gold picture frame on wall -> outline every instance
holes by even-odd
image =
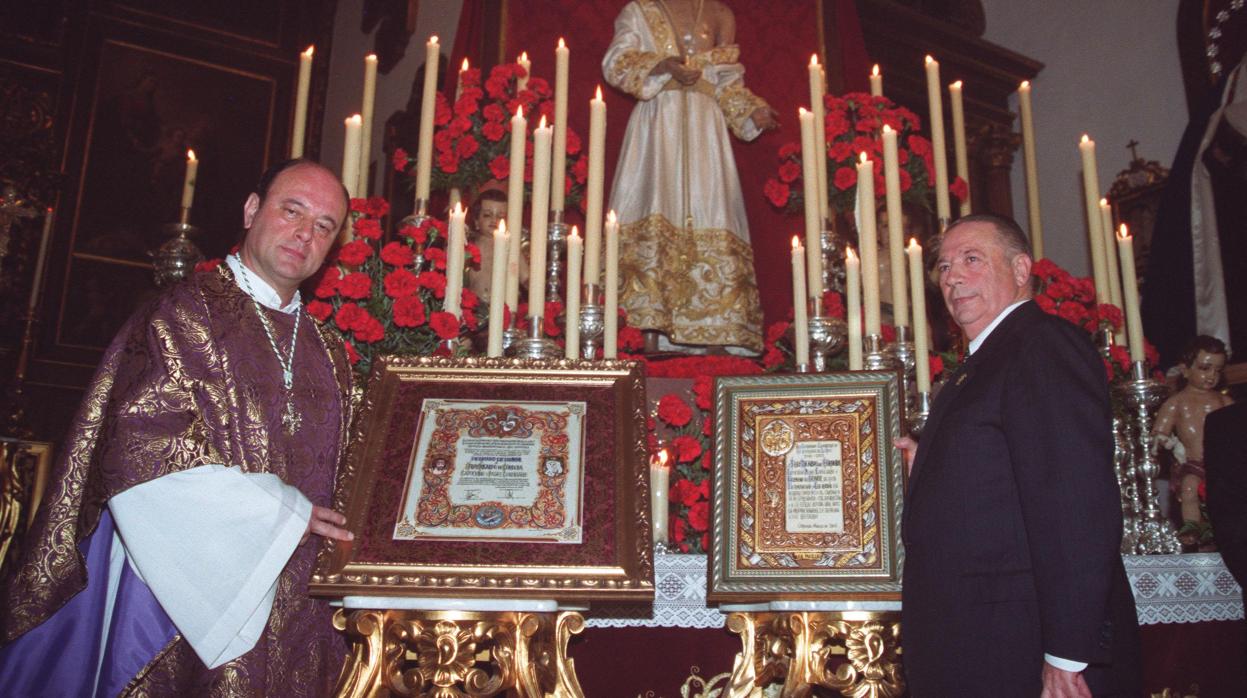
[[[708,602],[735,602],[793,599],[899,600],[903,557],[900,533],[904,477],[903,459],[891,441],[900,435],[903,421],[899,373],[889,370],[833,373],[728,377],[716,380],[712,545],[709,555]]]
[[[336,488],[333,508],[344,513],[354,541],[325,544],[309,587],[312,594],[332,596],[485,596],[566,601],[645,601],[653,598],[653,567],[645,434],[644,374],[638,362],[416,357],[382,357],[369,381]]]

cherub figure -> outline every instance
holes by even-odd
[[[1185,544],[1197,543],[1202,525],[1198,489],[1205,476],[1203,456],[1204,422],[1209,413],[1231,403],[1231,399],[1217,390],[1228,358],[1225,344],[1220,339],[1201,334],[1192,340],[1183,353],[1180,363],[1184,386],[1164,402],[1160,408],[1153,431],[1156,443],[1174,451],[1174,464],[1170,478],[1170,487],[1180,501],[1183,525],[1178,534]]]

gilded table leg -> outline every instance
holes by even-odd
[[[382,677],[384,612],[367,610],[349,612],[344,609],[338,609],[333,618],[334,627],[352,637],[352,648],[341,674],[335,694],[342,698],[366,698],[373,695],[374,688],[380,686]]]
[[[757,684],[757,669],[758,659],[756,645],[755,615],[751,613],[730,613],[727,619],[727,626],[730,631],[741,636],[742,650],[736,654],[732,671],[724,693],[730,698],[761,698],[763,689]]]
[[[574,662],[568,654],[567,649],[572,635],[580,634],[585,628],[585,618],[578,612],[562,612],[558,615],[555,625],[555,648],[554,659],[556,683],[549,694],[550,698],[585,698],[577,677]]]
[[[847,661],[839,666],[833,675],[821,677],[820,684],[834,689],[851,698],[896,698],[906,690],[898,652],[900,645],[900,623],[888,619],[882,614],[863,613],[859,614],[843,613],[843,619],[828,623],[825,630],[828,641],[839,639],[843,642]],[[823,663],[821,667],[825,670],[827,665]]]

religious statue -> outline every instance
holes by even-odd
[[[467,274],[467,287],[473,291],[481,301],[488,302],[490,298],[491,277],[493,265],[494,233],[500,221],[507,218],[507,201],[506,194],[498,189],[488,188],[480,192],[471,207],[470,242],[476,244],[481,253],[480,268]],[[526,266],[521,264],[522,282],[526,280]]]
[[[1200,334],[1192,340],[1182,355],[1180,366],[1185,385],[1161,405],[1153,430],[1157,443],[1173,451],[1174,463],[1170,479],[1170,488],[1179,498],[1183,523],[1178,535],[1184,544],[1197,544],[1203,524],[1201,516],[1198,489],[1205,477],[1203,461],[1204,424],[1207,414],[1233,402],[1229,397],[1217,391],[1227,360],[1227,348],[1220,339]]]
[[[727,130],[747,141],[776,126],[775,111],[744,85],[732,11],[718,0],[635,0],[624,7],[615,21],[615,35],[602,63],[606,81],[638,99],[627,126],[609,201],[620,220],[620,304],[627,312],[630,325],[664,336],[663,347],[728,346],[754,352],[762,350],[761,313],[745,207]]]

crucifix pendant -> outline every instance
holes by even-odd
[[[295,412],[291,401],[287,400],[285,408],[282,417],[282,424],[284,429],[288,435],[293,435],[299,428],[301,424],[302,418]]]

